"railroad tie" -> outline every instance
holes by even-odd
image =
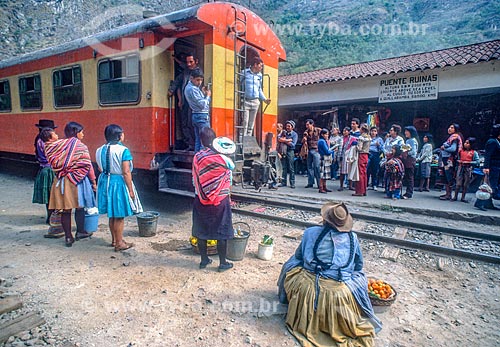
[[[443,234],[440,241],[440,246],[442,246],[452,248],[454,247],[452,240],[452,236],[451,235]],[[443,271],[445,267],[451,260],[451,259],[447,257],[443,257],[439,256],[437,260],[437,268],[442,271]]]
[[[398,247],[392,246],[389,246],[385,247],[380,256],[380,258],[384,258],[389,260],[396,261],[398,257],[400,252],[400,248]],[[394,231],[393,236],[394,238],[403,239],[405,238],[408,230],[407,228],[400,227],[396,227]]]

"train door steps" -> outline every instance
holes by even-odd
[[[163,192],[163,189],[171,189],[175,190],[184,191],[190,193],[194,191],[192,176],[192,171],[191,169],[176,167],[165,167],[160,170],[160,178],[159,190]]]

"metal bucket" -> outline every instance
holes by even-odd
[[[227,240],[227,253],[226,255],[227,259],[234,261],[241,261],[244,257],[246,248],[250,234],[250,226],[246,223],[242,222],[238,222],[233,224],[233,228],[235,232],[234,238]],[[247,231],[243,229],[249,229]]]
[[[149,212],[143,212],[137,215],[136,214],[137,219],[139,232],[139,236],[144,237],[150,237],[156,235],[157,223],[158,218],[160,214],[159,212],[147,211]]]

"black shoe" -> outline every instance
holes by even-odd
[[[312,184],[308,184],[303,188],[313,188],[313,185]]]
[[[207,266],[208,265],[212,263],[213,261],[213,260],[209,258],[208,261],[209,262],[200,262],[199,267],[201,269],[205,269]]]
[[[76,241],[72,238],[66,238],[65,241],[65,246],[68,247],[72,247],[72,244]]]
[[[85,231],[83,232],[77,232],[75,235],[75,240],[78,241],[82,239],[89,238],[91,238],[92,234],[93,233],[89,233]]]
[[[295,185],[290,185],[291,190],[292,189],[295,189],[296,188]]]
[[[220,264],[218,268],[218,272],[223,272],[232,268],[233,268],[233,264],[229,262],[227,262],[223,264]]]
[[[480,207],[475,206],[482,211],[487,211],[487,209],[485,207],[479,206]]]

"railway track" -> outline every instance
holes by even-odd
[[[435,224],[431,225],[409,220],[399,220],[378,215],[353,212],[353,218],[359,222],[354,224],[354,230],[360,238],[381,242],[401,248],[431,252],[441,256],[451,256],[497,264],[500,264],[500,234],[492,232],[482,232],[448,227]],[[231,198],[235,203],[233,212],[243,215],[270,220],[277,221],[304,228],[317,225],[321,222],[320,211],[321,206],[315,203],[282,201],[233,193]],[[482,252],[472,251],[459,247],[466,239],[468,243],[487,244],[494,251]],[[379,225],[387,225],[390,231],[382,232],[371,231],[366,222],[374,222]],[[422,242],[420,235],[430,235],[439,242]]]

